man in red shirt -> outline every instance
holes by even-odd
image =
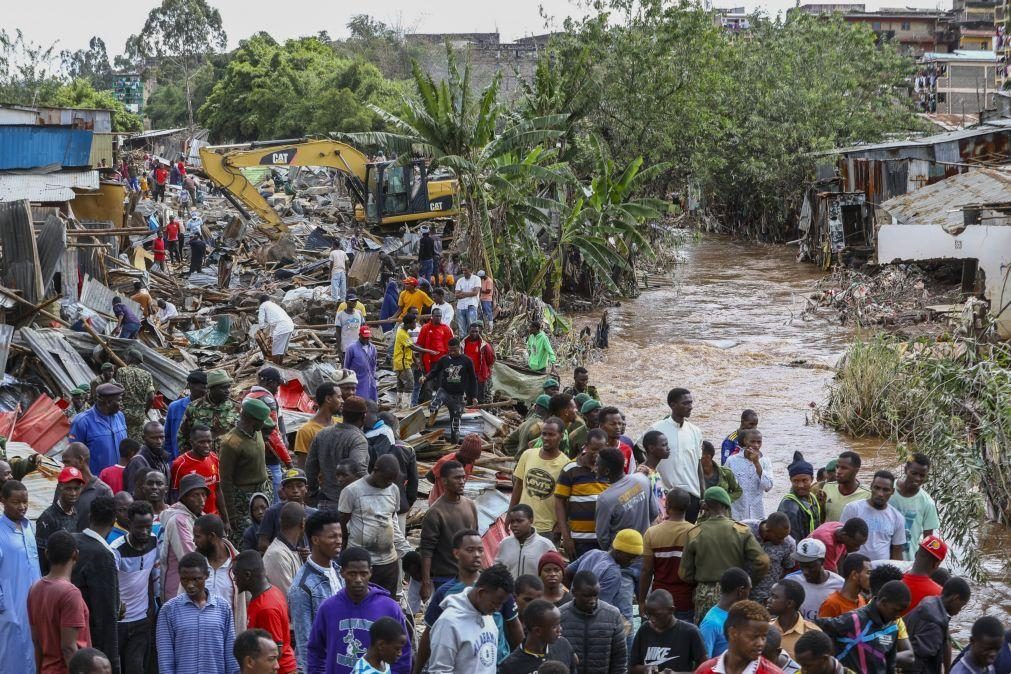
[[[219,457],[212,451],[213,446],[212,431],[207,425],[197,423],[192,429],[190,435],[191,450],[176,458],[171,467],[172,492],[178,494],[180,482],[185,475],[196,474],[204,477],[209,493],[203,510],[204,514],[220,514],[216,504],[220,487]]]
[[[465,354],[473,363],[478,383],[478,401],[484,403],[491,402],[490,380],[492,371],[492,366],[495,361],[495,355],[493,347],[482,338],[483,321],[477,320],[470,324],[468,334],[463,343]]]
[[[829,521],[819,526],[808,536],[825,544],[826,552],[824,567],[827,571],[839,573],[840,562],[845,555],[855,553],[866,543],[868,536],[868,529],[867,524],[862,518],[854,517],[844,523],[836,521]]]
[[[623,422],[620,410],[612,406],[601,408],[598,418],[601,429],[607,434],[607,447],[616,448],[621,452],[624,458],[624,472],[628,476],[636,467],[631,446],[621,440],[621,430]]]
[[[782,674],[782,670],[762,656],[766,636],[770,627],[770,616],[767,610],[755,601],[744,600],[736,603],[730,608],[723,628],[727,638],[727,650],[718,657],[706,661],[695,670],[695,674]]]
[[[441,478],[441,467],[449,461],[456,461],[462,464],[467,478],[472,474],[475,462],[480,458],[483,448],[481,437],[475,433],[471,433],[464,438],[458,451],[444,456],[437,461],[426,476],[427,481],[434,483],[429,496],[429,505],[433,504],[444,492]]]
[[[154,261],[154,263],[159,269],[164,271],[166,268],[166,244],[160,229],[156,234],[155,239],[152,244],[152,250]]]
[[[182,226],[177,217],[173,214],[165,228],[166,233],[167,245],[170,258],[173,262],[182,262],[183,242],[181,234]]]
[[[159,163],[154,170],[155,185],[154,186],[154,201],[164,201],[164,196],[169,173],[163,164]]]
[[[72,534],[59,530],[49,537],[47,550],[50,572],[32,586],[28,594],[27,605],[37,668],[40,674],[66,674],[70,658],[77,650],[91,646],[89,622],[89,610],[80,591],[70,580],[73,568],[78,558],[77,542]]]
[[[911,601],[904,615],[913,609],[925,598],[931,596],[940,596],[942,592],[942,587],[931,579],[931,575],[944,561],[947,551],[947,545],[937,535],[932,535],[923,539],[915,553],[913,563],[909,571],[903,575],[903,583],[910,589]]]
[[[421,356],[425,374],[431,370],[432,366],[449,353],[449,340],[455,336],[450,327],[442,323],[441,309],[433,308],[431,312],[431,321],[421,328],[416,344],[423,348],[433,350],[435,354],[425,353]]]
[[[233,569],[236,590],[240,592],[249,592],[251,596],[247,608],[247,624],[250,629],[262,629],[269,633],[279,648],[279,674],[294,674],[297,670],[297,663],[291,643],[291,631],[286,597],[280,590],[269,583],[266,578],[262,557],[256,550],[245,550],[235,558]]]

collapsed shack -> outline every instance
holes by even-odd
[[[327,175],[303,172],[296,179],[309,190],[288,203],[287,231],[278,238],[247,223],[222,197],[200,192],[196,206],[203,235],[210,243],[205,268],[186,276],[184,263],[156,265],[150,248],[155,232],[180,210],[170,189],[166,204],[129,196],[126,223],[77,220],[63,208],[19,202],[0,203],[0,349],[5,374],[0,386],[0,436],[7,439],[11,457],[34,452],[44,455],[43,468],[32,477],[52,493],[70,423],[65,413],[73,389],[90,384],[106,361],[123,366],[129,349],[139,349],[158,393],[149,416],[162,417],[168,403],[185,394],[187,373],[194,368],[223,369],[234,379],[233,398],[237,400],[253,385],[271,347],[256,328],[260,294],[271,296],[293,317],[296,325],[281,372],[287,381],[277,395],[290,437],[314,414],[313,392],[323,381],[337,381],[342,374],[334,317],[339,304],[331,298],[328,256],[333,240],[339,240],[352,257],[348,283],[366,309],[367,324],[389,328],[394,321],[377,319],[389,280],[412,275],[418,255],[419,227],[407,227],[395,235],[367,232],[349,216]],[[485,335],[498,353],[492,374],[494,401],[467,410],[460,430],[481,435],[485,451],[467,488],[478,501],[484,531],[502,514],[509,500],[498,488],[510,486],[515,459],[503,451],[503,439],[521,422],[548,375],[526,369],[525,334],[532,317],[541,319],[552,338],[561,372],[599,357],[598,346],[606,346],[606,312],[595,332],[589,328],[578,331],[554,308],[521,293],[498,294],[494,331]],[[431,429],[426,425],[425,406],[393,411],[400,420],[400,437],[414,448],[422,476],[443,455],[456,449],[448,443],[449,418],[444,408]],[[138,281],[155,297],[175,306],[179,314],[161,322],[146,320],[136,341],[112,336],[117,324],[111,305],[116,296],[140,316],[143,309],[131,298]],[[378,390],[381,409],[394,409],[396,376],[389,368],[392,343],[379,328],[372,339],[379,353]],[[416,525],[425,506],[422,497],[408,522]],[[33,518],[49,500],[32,498]],[[447,301],[454,302],[451,288],[447,288]]]

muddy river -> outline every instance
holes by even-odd
[[[666,392],[675,385],[691,389],[695,403],[691,419],[718,449],[724,437],[737,427],[742,409],[751,408],[759,414],[764,451],[774,464],[774,488],[766,497],[767,512],[773,510],[789,487],[786,468],[797,449],[817,468],[847,449],[858,451],[864,459],[862,473],[899,468],[893,445],[880,440],[854,439],[813,423],[812,405],[823,403],[835,364],[855,335],[848,328],[821,319],[801,319],[806,297],[821,274],[814,266],[795,262],[793,248],[761,245],[708,236],[685,247],[683,263],[677,268],[675,287],[651,290],[609,312],[611,322],[610,347],[604,360],[589,367],[603,399],[625,411],[630,435],[638,436],[649,425],[669,413],[665,404]],[[956,635],[965,639],[974,618],[991,612],[1006,622],[1011,608],[1011,590],[1001,566],[1001,550],[1011,541],[1002,529],[989,539],[994,547],[990,565],[995,579],[989,586],[976,588],[971,605],[953,621]]]

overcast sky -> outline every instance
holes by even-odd
[[[309,35],[325,30],[333,37],[343,37],[348,19],[357,13],[367,13],[387,23],[404,25],[414,32],[500,32],[504,41],[545,32],[545,26],[539,10],[542,6],[546,14],[556,18],[556,27],[568,15],[582,16],[582,10],[573,0],[443,0],[439,3],[402,0],[374,0],[361,2],[310,0],[209,0],[221,11],[230,46],[262,29],[280,39]],[[57,51],[85,48],[90,37],[96,35],[105,40],[110,56],[121,53],[127,37],[139,31],[150,9],[159,4],[159,0],[105,0],[90,3],[77,0],[46,0],[44,8],[22,0],[1,1],[4,27],[9,31],[19,27],[29,40],[45,45],[57,41]],[[713,0],[714,6],[725,7],[744,5],[750,10],[757,7],[772,15],[793,5],[793,0]],[[950,7],[951,0],[864,0],[870,9],[906,5],[920,7]],[[832,0],[802,0],[827,2]]]

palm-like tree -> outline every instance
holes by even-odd
[[[580,186],[581,191],[571,204],[557,203],[561,217],[557,233],[552,236],[552,244],[547,255],[547,261],[533,280],[530,291],[535,291],[545,284],[550,272],[549,302],[556,302],[560,294],[565,262],[572,253],[577,253],[595,273],[597,280],[616,293],[621,291],[615,278],[632,274],[635,254],[651,256],[653,252],[649,240],[642,234],[642,222],[660,218],[665,208],[664,201],[651,198],[631,198],[634,190],[668,168],[668,164],[661,164],[642,170],[643,159],[639,156],[620,171],[608,157],[601,141],[594,136],[590,139],[596,155],[595,173],[589,184]]]
[[[520,194],[510,194],[509,187],[520,177],[536,176],[551,181],[565,180],[568,174],[542,166],[543,153],[535,150],[543,143],[555,140],[563,134],[566,115],[548,115],[527,119],[508,116],[498,100],[500,81],[499,75],[477,96],[471,90],[471,69],[468,63],[461,72],[448,45],[449,79],[437,83],[415,63],[413,67],[413,76],[418,94],[417,100],[405,99],[403,113],[398,115],[374,106],[373,110],[383,118],[392,131],[350,134],[346,137],[357,143],[388,148],[401,154],[419,153],[431,157],[435,165],[451,168],[459,178],[465,218],[461,229],[469,243],[469,254],[472,264],[482,264],[491,269],[497,268],[489,254],[490,244],[494,239],[489,211],[494,205],[496,192],[507,193],[512,200],[533,204]]]

